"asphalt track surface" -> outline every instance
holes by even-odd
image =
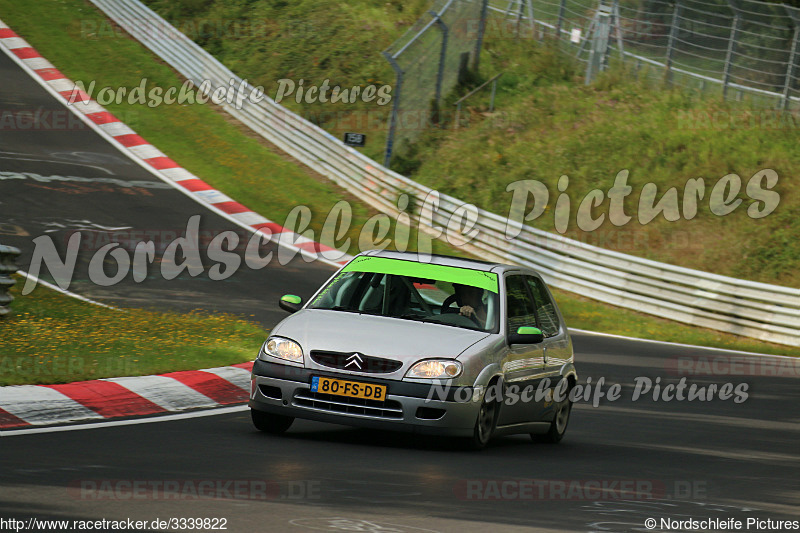
[[[264,269],[254,270],[243,265],[233,276],[219,282],[209,279],[210,268],[215,264],[206,257],[208,240],[225,231],[238,231],[244,244],[249,237],[244,230],[171,187],[134,162],[78,120],[68,120],[66,107],[51,96],[4,54],[0,54],[0,110],[18,114],[28,112],[44,115],[46,128],[0,127],[0,172],[28,173],[25,179],[0,179],[0,243],[17,247],[23,252],[17,264],[27,271],[34,248],[33,239],[45,235],[52,239],[61,257],[66,257],[67,242],[74,231],[82,231],[82,245],[70,290],[108,303],[135,307],[168,306],[182,310],[200,308],[248,314],[265,324],[275,324],[285,314],[274,304],[281,295],[289,292],[308,297],[335,270],[324,263],[308,263],[298,255],[289,264],[282,266],[274,243],[263,245],[259,252],[262,257],[273,252],[273,260]],[[150,266],[147,280],[135,284],[130,275],[121,283],[108,287],[93,285],[88,276],[88,265],[97,250],[115,236],[125,243],[152,238],[156,246],[156,263]],[[160,260],[167,245],[185,233],[190,216],[201,214],[198,254],[204,262],[203,273],[193,278],[186,270],[178,278],[167,281],[160,276]],[[48,181],[51,176],[76,177],[99,181]],[[125,187],[101,180],[116,179],[141,186]],[[105,272],[111,277],[116,273],[116,261],[110,260]],[[50,281],[44,269],[41,278]]]
[[[645,519],[798,519],[800,498],[798,367],[793,360],[768,359],[750,366],[711,365],[730,356],[721,352],[581,334],[575,335],[576,363],[581,379],[622,384],[621,399],[594,407],[583,401],[576,405],[565,440],[558,445],[534,444],[523,435],[497,439],[481,453],[463,451],[452,441],[298,421],[283,437],[255,432],[246,410],[195,418],[59,432],[4,435],[0,440],[0,519],[142,520],[203,517],[225,519],[226,531],[372,531],[376,532],[455,531],[646,531]],[[184,229],[189,216],[202,213],[204,229],[219,231],[237,228],[174,190],[145,188],[134,196],[112,187],[27,180],[0,180],[0,240],[25,250],[20,264],[26,268],[32,239],[51,230],[57,241],[79,224],[147,230]],[[283,267],[275,263],[260,271],[244,269],[225,282],[186,278],[170,281],[154,279],[101,289],[86,280],[87,254],[83,254],[73,291],[124,306],[155,306],[179,309],[203,308],[252,314],[268,327],[284,316],[274,303],[287,290],[306,296],[331,273],[330,267],[297,261]],[[158,181],[88,129],[57,131],[0,131],[0,171]],[[730,400],[655,402],[651,395],[632,401],[636,377],[662,378],[661,385],[679,382],[675,369],[680,357],[695,357],[689,384],[748,384],[748,399],[739,405]],[[0,106],[4,109],[46,109],[60,112],[64,108],[0,53]],[[192,495],[213,481],[212,499]],[[183,496],[157,488],[168,483],[179,486]],[[634,486],[635,495],[618,489]],[[133,494],[135,484],[148,490]]]

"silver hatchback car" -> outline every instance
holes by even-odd
[[[296,418],[382,429],[464,437],[473,448],[483,448],[494,435],[528,433],[536,440],[559,442],[565,433],[571,411],[569,391],[577,382],[572,343],[555,301],[539,275],[528,268],[434,255],[421,260],[416,253],[372,251],[358,255],[333,275],[305,305],[298,296],[284,295],[279,306],[293,314],[278,324],[263,345],[253,366],[249,404],[254,425],[261,431],[276,433],[285,432]]]

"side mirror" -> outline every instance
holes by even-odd
[[[540,329],[533,327],[527,327],[523,326],[518,328],[516,332],[510,332],[507,336],[508,345],[517,344],[535,344],[543,342],[544,336]]]
[[[279,306],[284,310],[293,313],[299,311],[302,307],[302,298],[296,295],[287,294],[282,296],[279,301]]]

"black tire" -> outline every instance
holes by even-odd
[[[255,409],[251,409],[251,418],[254,425],[257,429],[263,432],[275,434],[283,433],[288,430],[294,421],[293,417],[278,415],[261,411]]]
[[[500,406],[500,402],[496,401],[487,401],[488,391],[488,387],[482,401],[480,410],[477,417],[473,435],[467,442],[469,449],[476,450],[480,450],[485,448],[490,440],[495,429],[497,423]]]
[[[531,438],[536,442],[541,442],[554,444],[560,442],[563,438],[566,431],[571,413],[572,403],[568,398],[559,403],[547,433],[543,434],[531,434]]]

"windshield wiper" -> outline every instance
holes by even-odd
[[[487,331],[477,326],[471,326],[451,323],[442,321],[434,318],[416,314],[405,314],[395,318],[405,319],[422,322],[430,323],[471,330],[472,331],[485,332]]]
[[[325,308],[319,308],[317,309],[326,310],[341,311],[353,313],[357,313],[361,315],[380,316],[384,316],[380,314],[382,313],[356,309],[346,306],[338,305],[333,307]]]
[[[348,312],[361,313],[358,309],[354,309],[346,306],[339,305],[327,308],[321,308],[325,310],[343,311]]]
[[[423,322],[433,323],[440,324],[444,323],[432,317],[427,317],[422,315],[414,314],[407,314],[396,317],[398,318],[412,320]]]

